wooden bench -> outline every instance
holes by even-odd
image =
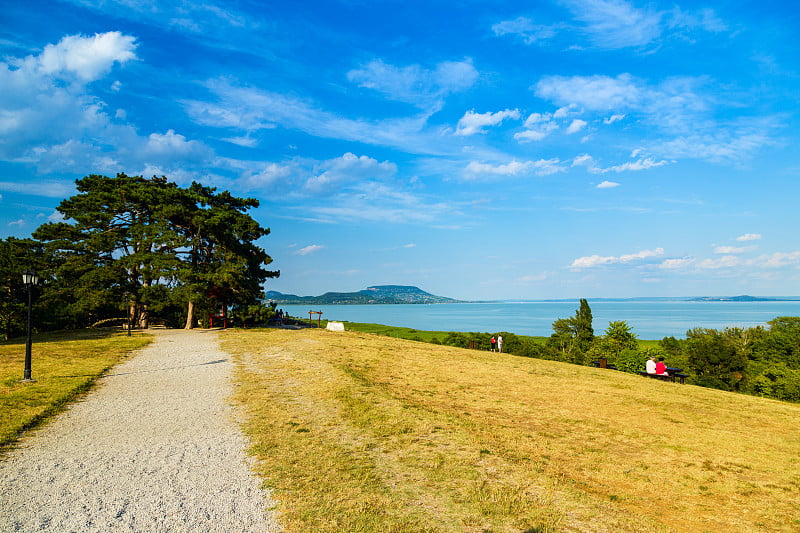
[[[608,364],[606,359],[602,358],[601,359],[596,361],[592,361],[590,364],[595,367],[602,368],[610,369],[614,370],[618,370],[616,366],[612,364]]]
[[[674,382],[678,381],[683,385],[688,375],[680,373],[658,374],[651,374],[644,371],[640,371],[639,374],[643,376],[661,380]]]

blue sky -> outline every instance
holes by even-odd
[[[0,236],[27,236],[43,222],[59,219],[54,207],[74,192],[74,179],[90,174],[164,175],[185,186],[194,180],[262,201],[252,215],[273,232],[261,242],[283,274],[266,288],[305,295],[358,290],[378,284],[416,285],[435,294],[465,299],[800,294],[798,99],[800,92],[800,12],[791,2],[632,2],[620,0],[476,1],[353,0],[314,2],[103,0],[42,1],[4,2],[0,14]]]

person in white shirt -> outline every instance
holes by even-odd
[[[646,372],[649,374],[655,374],[656,372],[656,363],[655,358],[654,356],[649,358],[649,359],[646,363]]]
[[[503,344],[503,339],[501,335],[498,335],[497,340],[497,342],[498,352],[502,352]]]

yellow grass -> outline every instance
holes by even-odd
[[[246,427],[266,483],[274,489],[286,531],[383,532],[708,531],[800,531],[800,406],[649,379],[612,371],[348,332],[265,330],[238,331],[223,334],[225,348],[238,356],[238,399],[249,415]]]
[[[108,330],[78,330],[37,335],[33,338],[32,351],[32,377],[37,381],[33,383],[20,383],[24,373],[25,339],[18,339],[0,344],[0,446],[14,441],[21,431],[34,426],[56,412],[77,395],[88,389],[101,374],[129,353],[149,343],[152,339],[150,335],[135,334],[131,337]]]

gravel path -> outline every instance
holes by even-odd
[[[231,377],[233,364],[228,354],[220,351],[214,331],[155,330],[156,341],[100,379],[101,386],[0,459],[0,533],[19,531],[86,532],[276,532],[280,530],[269,510],[272,503],[251,469],[252,461],[245,453],[247,442],[235,422],[233,410],[226,400],[232,391]]]

